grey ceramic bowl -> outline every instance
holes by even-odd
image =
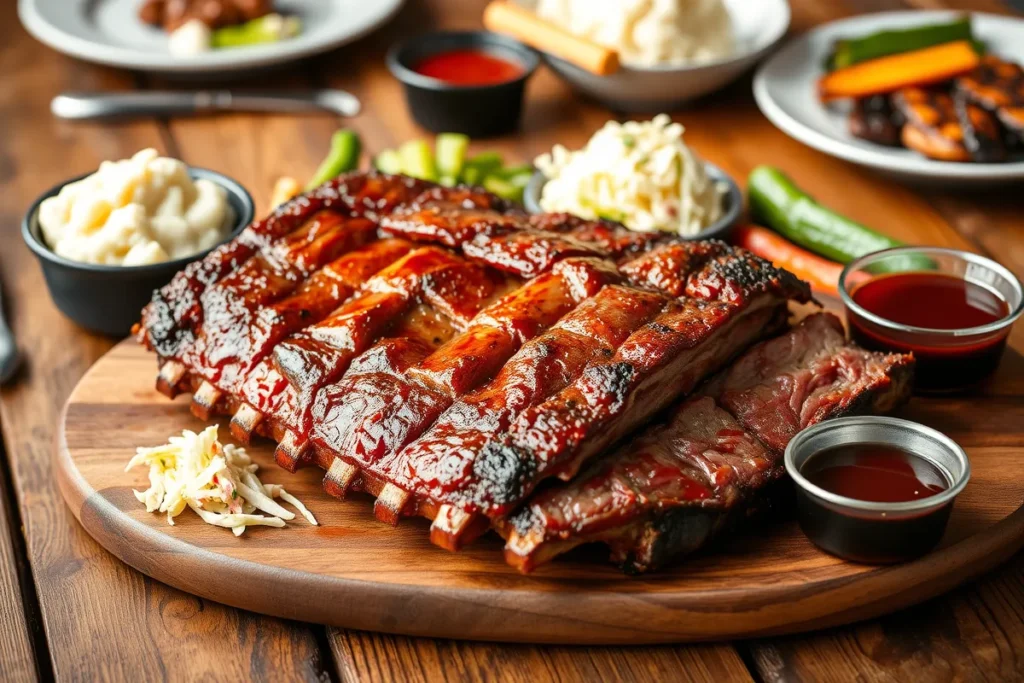
[[[712,164],[705,162],[705,167],[709,177],[725,185],[726,189],[722,197],[724,212],[720,219],[697,234],[684,238],[691,240],[712,239],[725,239],[738,220],[743,206],[742,192],[736,182],[722,170]],[[524,191],[523,205],[531,213],[543,213],[539,202],[543,187],[548,179],[539,171],[535,171]]]
[[[150,301],[153,291],[168,283],[175,274],[189,263],[205,256],[211,249],[182,258],[150,265],[130,266],[99,265],[76,262],[56,255],[44,241],[38,219],[38,209],[43,200],[56,195],[66,185],[90,175],[83,174],[51,188],[33,202],[22,223],[22,236],[27,246],[39,259],[50,295],[59,310],[82,327],[111,336],[125,336],[138,319],[141,309]],[[235,180],[214,171],[191,167],[188,172],[193,179],[208,179],[223,187],[235,216],[234,226],[221,244],[233,238],[253,220],[254,202],[248,192]]]
[[[577,90],[596,99],[616,111],[634,113],[655,113],[674,110],[692,100],[722,88],[736,79],[757,62],[783,38],[790,23],[791,13],[787,0],[724,0],[732,21],[738,53],[729,58],[694,65],[641,68],[623,65],[616,73],[606,76],[595,75],[552,55],[545,54],[544,58],[550,68]]]

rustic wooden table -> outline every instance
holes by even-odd
[[[946,596],[886,618],[808,635],[693,646],[626,648],[543,647],[439,641],[344,631],[260,616],[196,598],[152,580],[115,560],[82,531],[63,503],[52,476],[51,453],[60,407],[81,375],[114,342],[82,331],[57,313],[47,295],[37,263],[21,243],[17,230],[23,211],[38,192],[70,176],[150,145],[193,164],[222,170],[247,185],[264,211],[274,180],[281,175],[309,176],[339,122],[326,115],[304,117],[239,115],[108,124],[64,124],[48,115],[49,99],[62,89],[119,90],[164,86],[152,78],[88,65],[60,56],[31,39],[16,21],[14,1],[0,7],[0,270],[10,318],[27,363],[17,380],[0,392],[3,449],[0,465],[0,680],[77,679],[396,680],[505,679],[526,681],[623,679],[634,680],[1009,680],[1024,677],[1024,554],[980,580]],[[963,194],[909,189],[801,146],[774,129],[754,108],[748,79],[678,115],[688,128],[688,140],[704,155],[739,178],[762,161],[781,166],[827,204],[905,240],[971,249],[997,258],[1024,279],[1024,219],[1019,191]],[[398,86],[386,72],[381,55],[396,38],[435,27],[478,27],[482,0],[412,0],[393,24],[353,45],[260,80],[285,87],[338,86],[358,93],[365,105],[364,113],[351,122],[372,151],[424,133],[409,120]],[[578,98],[547,72],[533,78],[522,133],[486,144],[525,161],[556,143],[579,144],[613,114]],[[901,8],[901,0],[793,0],[793,32],[855,12]],[[930,8],[952,6],[998,12],[1009,11],[996,0],[913,0],[907,4]],[[1019,350],[1024,333],[1019,325],[1013,342]]]

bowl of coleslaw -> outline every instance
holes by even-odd
[[[742,208],[742,195],[738,184],[722,169],[704,160],[684,143],[684,128],[662,113],[650,121],[607,122],[580,150],[569,150],[559,144],[534,160],[537,169],[524,191],[524,205],[530,213],[567,212],[584,218],[612,220],[638,232],[665,232],[686,239],[724,238],[737,222]]]

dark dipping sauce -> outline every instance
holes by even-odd
[[[859,500],[875,502],[904,502],[930,497],[948,489],[949,482],[938,467],[925,458],[891,445],[883,444],[851,444],[830,448],[815,454],[808,459],[800,471],[813,484],[838,495]]]
[[[1009,313],[1009,304],[994,291],[956,276],[937,272],[919,271],[879,276],[859,285],[852,293],[852,300],[864,309],[891,322],[936,331],[960,330],[978,327],[1003,320]],[[961,389],[976,383],[995,370],[1005,348],[1009,328],[999,333],[963,340],[939,333],[891,331],[863,318],[851,309],[848,316],[852,338],[867,349],[911,352],[916,356],[915,388],[927,392],[941,392]]]
[[[901,503],[926,499],[947,490],[952,485],[946,474],[929,459],[890,444],[852,443],[828,448],[810,456],[800,468],[800,473],[813,484],[827,491],[854,500],[884,503]],[[849,509],[839,510],[836,506],[814,502],[803,493],[797,497],[805,532],[821,547],[833,554],[859,562],[878,564],[897,562],[924,554],[938,543],[945,529],[952,506],[952,501],[938,507],[909,513],[859,512]]]
[[[499,84],[514,80],[524,73],[523,66],[479,50],[453,50],[435,54],[420,60],[412,69],[419,74],[455,85],[464,86],[479,86]]]

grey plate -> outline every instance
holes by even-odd
[[[21,22],[34,37],[58,51],[88,61],[137,70],[185,74],[206,74],[243,70],[280,64],[329,50],[359,38],[391,18],[402,6],[403,0],[280,0],[274,5],[281,13],[299,16],[303,24],[303,32],[294,38],[277,43],[241,48],[213,51],[190,58],[175,58],[167,50],[167,33],[140,22],[137,13],[140,0],[19,0],[18,9]]]
[[[687,240],[720,239],[725,239],[738,220],[743,207],[742,192],[734,179],[718,167],[705,161],[705,167],[709,177],[726,185],[727,189],[722,198],[724,205],[724,213],[720,219],[697,234],[682,238]],[[539,171],[535,171],[525,189],[523,202],[526,209],[531,213],[543,213],[539,203],[542,188],[548,179]]]
[[[972,183],[982,185],[996,181],[1005,182],[1024,178],[1024,159],[1001,163],[962,163],[931,160],[911,150],[884,147],[853,137],[848,131],[847,111],[839,107],[825,107],[816,96],[816,82],[823,72],[822,63],[835,39],[847,36],[859,36],[882,30],[948,21],[962,12],[914,11],[869,14],[830,23],[811,31],[788,43],[761,66],[754,80],[755,99],[762,112],[784,133],[819,151],[906,180],[951,184]],[[971,13],[976,36],[986,42],[990,52],[1018,62],[1024,62],[1024,20],[987,14]]]
[[[682,66],[666,66],[646,68],[623,66],[616,73],[606,76],[598,76],[550,55],[544,55],[548,65],[561,77],[578,90],[597,99],[617,111],[655,113],[674,110],[689,101],[717,90],[729,84],[750,68],[783,38],[790,23],[791,13],[787,0],[724,0],[732,22],[737,50],[737,54],[724,59]]]

